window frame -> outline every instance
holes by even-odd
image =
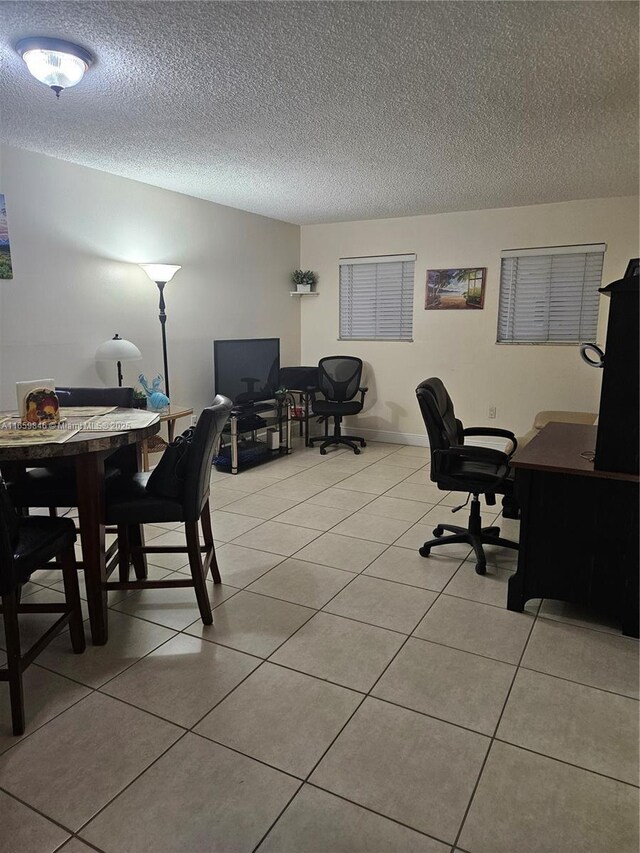
[[[558,257],[562,255],[577,254],[602,254],[602,266],[598,288],[602,286],[602,271],[604,267],[604,258],[607,248],[606,243],[596,243],[563,245],[540,247],[532,247],[504,250],[501,253],[496,331],[496,345],[504,346],[578,346],[587,339],[557,340],[548,338],[544,340],[508,339],[500,340],[501,310],[503,295],[503,268],[505,259],[514,258],[537,257]],[[598,303],[595,322],[596,328],[592,339],[596,337],[600,313],[600,307]],[[581,298],[581,312],[584,304]],[[584,289],[584,279],[582,285]]]
[[[368,341],[394,343],[414,343],[415,280],[417,253],[397,253],[374,256],[367,256],[339,258],[338,281],[338,341]],[[342,267],[370,264],[382,265],[389,263],[413,263],[413,280],[411,288],[411,304],[409,337],[359,336],[344,336],[342,328],[343,302]],[[402,290],[400,296],[400,315],[399,322],[402,327]]]

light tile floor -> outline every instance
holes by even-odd
[[[467,547],[441,549],[425,560],[415,550],[438,522],[448,521],[459,496],[438,491],[430,481],[426,449],[373,443],[357,457],[342,449],[326,455],[299,446],[291,457],[236,476],[212,471],[212,520],[224,585],[213,590],[214,625],[202,626],[191,589],[138,591],[110,596],[110,642],[72,656],[66,634],[59,637],[26,673],[27,734],[18,740],[10,735],[7,689],[0,684],[0,853],[78,853],[94,849],[117,853],[202,853],[206,851],[284,853],[636,853],[638,847],[638,647],[609,619],[557,602],[530,602],[522,615],[505,610],[507,582],[515,568],[514,552],[488,548],[488,574],[477,576]],[[38,600],[62,594],[59,573],[39,572],[24,593]],[[183,555],[154,556],[153,577],[188,571]],[[147,539],[180,541],[179,525],[149,526]],[[504,535],[518,537],[518,523],[500,519]],[[482,509],[486,524],[497,518],[499,506]]]

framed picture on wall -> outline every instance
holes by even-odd
[[[482,309],[484,305],[484,298],[486,275],[486,268],[454,268],[446,269],[427,270],[426,283],[425,310],[465,309]]]
[[[5,195],[0,193],[0,279],[12,279],[13,275],[10,248],[7,220],[5,200]]]

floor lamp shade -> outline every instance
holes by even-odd
[[[162,264],[139,264],[149,277],[153,281],[157,284],[160,293],[159,306],[159,319],[161,326],[164,371],[165,391],[168,398],[170,396],[168,361],[166,335],[166,307],[164,297],[164,287],[182,267],[180,265]]]
[[[121,364],[124,361],[134,361],[141,360],[142,354],[136,345],[129,341],[121,338],[117,333],[113,338],[106,341],[100,345],[96,351],[95,357],[96,361],[114,361],[117,363],[118,379],[118,384],[121,388],[123,378]]]
[[[156,283],[167,283],[172,280],[173,276],[181,269],[181,265],[159,264],[140,264],[140,266],[147,274],[152,281]]]

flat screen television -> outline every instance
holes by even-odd
[[[231,399],[236,406],[251,407],[255,402],[273,399],[279,384],[280,355],[279,350],[280,341],[276,338],[258,339],[214,340],[214,375],[215,393],[223,395]]]

